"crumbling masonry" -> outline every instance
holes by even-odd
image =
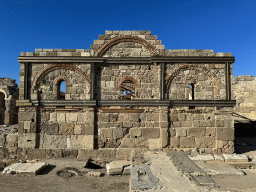
[[[173,50],[165,49],[156,35],[151,35],[151,31],[106,31],[104,35],[99,35],[99,39],[94,41],[90,49],[37,49],[33,52],[22,52],[18,59],[20,63],[20,84],[18,105],[19,109],[18,148],[46,156],[81,156],[86,155],[93,158],[119,158],[126,157],[133,148],[156,149],[182,149],[188,153],[193,148],[198,148],[201,153],[234,153],[234,119],[230,112],[236,104],[235,100],[231,100],[231,87],[232,65],[235,60],[231,53],[215,53],[211,50]],[[64,80],[66,84],[66,94],[61,93],[60,86]]]

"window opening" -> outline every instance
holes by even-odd
[[[189,100],[194,100],[194,84],[189,84]],[[195,109],[195,106],[189,106],[189,109]]]
[[[57,89],[57,99],[60,100],[65,100],[66,88],[66,82],[64,81],[59,81]]]
[[[131,98],[135,96],[135,87],[132,81],[128,80],[126,81],[124,81],[121,86],[122,95],[122,99],[125,100],[131,100]]]

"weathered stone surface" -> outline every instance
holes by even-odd
[[[116,150],[114,149],[98,149],[98,155],[97,159],[100,160],[106,159],[110,160],[114,160],[116,157]]]
[[[74,124],[72,123],[63,123],[59,124],[59,134],[62,135],[73,135],[74,129]]]
[[[149,145],[149,149],[157,149],[161,148],[161,140],[159,139],[149,139],[148,141]]]
[[[93,149],[94,143],[94,135],[71,135],[71,148],[76,149]]]
[[[205,136],[205,128],[189,128],[187,129],[188,135],[188,136],[201,137]]]
[[[114,161],[110,163],[106,164],[107,174],[112,175],[121,175],[125,166],[129,166],[131,164],[130,161],[125,160],[122,160],[118,161]]]
[[[218,140],[222,140],[227,141],[234,140],[234,128],[216,128],[216,135],[217,133],[216,138]]]
[[[15,163],[5,168],[2,173],[3,175],[12,173],[11,174],[15,173],[18,174],[33,175],[37,175],[40,171],[48,166],[46,163],[42,162],[37,162],[39,163]]]
[[[4,147],[6,142],[6,136],[4,135],[0,135],[0,147]]]
[[[58,123],[54,123],[48,124],[44,123],[46,124],[43,124],[42,129],[43,132],[48,135],[58,135],[59,131],[59,125]]]
[[[176,131],[176,136],[181,137],[186,137],[187,135],[187,128],[177,128]]]
[[[127,133],[128,135],[128,132],[129,130],[125,128],[113,128],[113,137],[116,138],[123,138]]]
[[[183,148],[192,148],[196,147],[195,138],[193,137],[181,137],[180,140],[180,146]]]
[[[93,159],[91,160],[96,160],[98,155],[98,150],[90,149],[78,149],[78,154],[77,158],[82,160]]]
[[[248,162],[248,159],[245,155],[241,154],[223,154],[223,155],[225,162]]]
[[[84,135],[94,135],[94,126],[89,124],[90,125],[86,124],[81,126],[83,136]]]
[[[150,139],[155,139],[160,137],[160,129],[156,128],[144,128],[140,130],[142,131],[142,137]]]
[[[56,135],[41,135],[40,138],[40,146],[43,148],[54,149],[58,149],[58,148],[62,149],[67,147],[67,141],[66,136]]]
[[[180,145],[180,141],[179,137],[171,137],[170,140],[170,147],[173,148],[178,148]]]
[[[66,117],[65,113],[57,113],[57,122],[65,122],[66,121]]]
[[[116,159],[121,160],[129,160],[130,158],[131,153],[132,149],[127,148],[123,148],[122,150],[122,148],[118,148],[116,151]]]
[[[148,147],[148,140],[144,138],[123,138],[121,142],[120,148],[129,148],[144,147],[142,148]]]
[[[44,159],[46,157],[46,153],[45,149],[26,149],[26,152],[27,158],[32,159]]]
[[[18,134],[18,147],[21,148],[30,148],[34,149],[36,146],[36,140],[37,136],[36,133],[24,133],[22,134]]]
[[[92,177],[99,177],[103,174],[101,172],[91,171],[87,173],[86,176],[90,177],[94,176]]]

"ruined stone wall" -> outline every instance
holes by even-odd
[[[183,108],[178,108],[170,109],[169,113],[170,121],[170,148],[181,148],[188,152],[192,148],[196,148],[200,150],[200,153],[212,153],[216,154],[225,153],[234,153],[234,120],[231,113],[227,111],[217,110],[213,107],[191,109]]]
[[[248,76],[242,75],[236,77],[232,79],[232,99],[236,100],[236,105],[234,109],[234,113],[236,132],[236,136],[256,136],[256,130],[255,132],[256,125],[255,120],[256,122],[256,93],[254,88],[256,85],[256,78],[253,76]]]
[[[66,156],[71,153],[75,156],[91,155],[97,158],[112,158],[125,156],[134,148],[152,149],[185,150],[188,154],[191,149],[198,148],[200,153],[233,153],[234,130],[232,125],[233,117],[229,114],[228,109],[222,109],[215,105],[215,100],[226,100],[225,60],[232,59],[232,53],[215,53],[211,50],[166,50],[156,35],[151,35],[151,31],[106,31],[104,35],[99,35],[99,39],[88,49],[38,49],[34,52],[22,52],[19,58],[21,63],[20,70],[19,124],[18,147],[28,150],[36,149],[42,152],[47,156]],[[183,106],[183,100],[206,100],[213,101],[211,107],[197,107],[193,106],[179,107],[173,106],[173,101],[178,101],[176,106]],[[66,81],[66,88],[65,99],[59,99],[59,86],[62,81]],[[131,91],[131,101],[124,100],[123,93],[126,89]],[[205,62],[210,58],[217,62]],[[188,61],[195,58],[197,62]],[[35,59],[28,63],[31,57]],[[31,152],[26,151],[27,156]],[[232,65],[230,73],[232,76]],[[28,93],[26,98],[26,88]]]
[[[0,125],[6,124],[10,125],[11,124],[17,124],[18,120],[18,109],[16,106],[16,101],[18,98],[18,85],[17,85],[15,80],[14,79],[6,78],[0,78]]]

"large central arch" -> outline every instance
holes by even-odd
[[[106,51],[111,47],[119,43],[124,42],[133,42],[138,43],[142,45],[150,52],[151,56],[157,55],[158,54],[154,46],[153,46],[145,40],[141,38],[136,36],[127,35],[125,36],[116,37],[106,42],[97,50],[96,56],[97,56],[101,57],[104,53]]]

